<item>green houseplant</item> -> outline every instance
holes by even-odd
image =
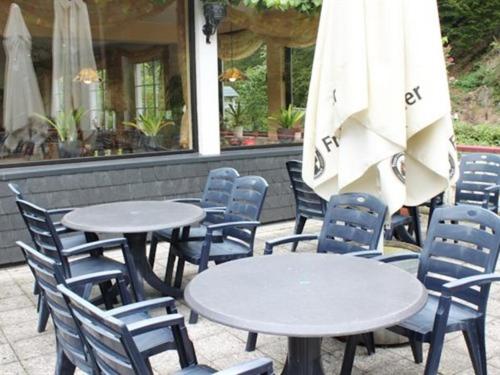
[[[273,121],[279,126],[278,131],[278,139],[290,141],[294,139],[295,133],[300,133],[300,121],[305,117],[305,112],[301,109],[295,108],[291,104],[285,108],[281,108],[279,112],[275,115],[269,117],[269,120]]]
[[[238,100],[237,102],[229,104],[226,110],[228,117],[228,121],[229,127],[233,130],[234,134],[237,138],[243,138],[243,118],[245,114],[245,110],[242,104]]]
[[[44,121],[56,131],[58,139],[59,158],[68,158],[80,156],[80,147],[78,139],[78,126],[82,117],[86,113],[83,109],[79,108],[74,110],[65,112],[58,112],[53,119],[39,114],[34,115]]]
[[[174,121],[167,121],[163,114],[157,113],[151,113],[147,112],[137,116],[135,122],[124,122],[125,125],[132,127],[138,130],[142,135],[141,143],[146,150],[156,150],[161,149],[160,134],[162,130],[168,126],[174,125]]]

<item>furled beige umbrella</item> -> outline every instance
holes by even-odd
[[[320,195],[326,198],[333,194],[352,191],[362,191],[376,195],[388,204],[390,212],[394,212],[403,205],[419,205],[448,188],[450,177],[450,162],[457,158],[454,147],[446,69],[442,47],[436,0],[331,0],[323,3],[306,116],[303,162],[303,178]]]
[[[5,147],[11,151],[15,150],[21,141],[32,141],[36,148],[43,143],[47,135],[47,127],[36,118],[33,114],[45,114],[44,108],[31,56],[31,36],[25,23],[19,6],[13,2],[10,8],[8,20],[4,32],[4,47],[7,58],[5,68],[4,91],[3,125],[7,133],[7,137],[4,142]]]

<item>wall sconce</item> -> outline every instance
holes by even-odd
[[[203,7],[204,14],[206,22],[202,30],[206,38],[206,43],[210,45],[210,36],[214,35],[220,22],[225,18],[226,14],[226,5],[221,3],[206,3]]]

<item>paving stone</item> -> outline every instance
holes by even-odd
[[[26,339],[20,340],[12,344],[15,351],[18,357],[22,360],[26,360],[32,358],[38,358],[41,356],[48,355],[46,356],[55,359],[56,347],[55,338],[53,334],[46,334]]]
[[[14,351],[11,346],[7,343],[0,345],[0,364],[5,364],[17,361],[17,358]]]
[[[27,373],[26,372],[23,368],[19,362],[13,362],[8,364],[2,365],[0,365],[0,374],[5,375],[24,375]]]
[[[44,355],[36,357],[21,361],[21,363],[24,368],[29,375],[53,374],[55,369],[56,356],[55,353],[52,355]]]
[[[194,341],[194,344],[196,351],[202,353],[208,360],[212,361],[219,359],[235,354],[243,352],[245,343],[228,333],[224,332],[222,333],[214,334],[204,338]]]
[[[46,331],[40,334],[37,330],[37,320],[31,320],[26,322],[22,322],[11,325],[3,325],[2,328],[5,336],[10,343],[14,343],[23,340],[35,337],[39,337],[42,335],[54,335],[51,318],[49,320]]]
[[[0,323],[2,327],[6,326],[15,325],[19,323],[23,323],[25,322],[37,320],[38,315],[34,307],[27,307],[18,309],[0,312]]]
[[[5,311],[13,310],[17,310],[18,308],[27,307],[34,307],[33,302],[27,297],[23,294],[23,295],[6,298],[2,299],[0,305],[0,312]]]

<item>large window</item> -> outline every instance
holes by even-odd
[[[3,105],[0,115],[0,166],[36,161],[46,161],[69,158],[86,158],[187,150],[192,148],[188,34],[187,0],[152,1],[148,0],[96,1],[74,0],[70,2],[19,0],[11,7],[11,1],[0,0],[0,24],[4,47],[0,49],[0,71],[0,101]]]
[[[219,35],[218,52],[220,73],[221,125],[221,148],[288,144],[300,144],[302,140],[309,83],[311,74],[318,18],[314,16],[306,18],[294,12],[260,12],[258,18],[253,11],[233,10],[218,28]]]

